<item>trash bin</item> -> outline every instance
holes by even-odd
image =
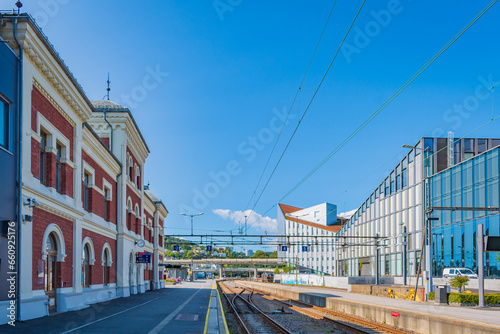
[[[155,282],[152,280],[150,280],[150,289],[151,291],[155,290]]]
[[[448,292],[449,286],[445,285],[440,285],[442,286],[435,286],[435,304],[443,305],[447,305],[448,303]]]

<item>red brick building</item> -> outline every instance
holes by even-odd
[[[3,24],[0,35],[23,60],[22,136],[22,196],[25,201],[22,210],[23,221],[21,225],[19,282],[21,311],[19,319],[25,320],[46,315],[50,312],[82,309],[93,303],[163,287],[161,260],[163,252],[163,223],[168,214],[164,204],[143,186],[144,165],[150,152],[130,110],[109,101],[90,101],[54,48],[28,15],[2,15]],[[150,253],[150,263],[136,263],[137,253]],[[17,32],[14,39],[14,24]]]

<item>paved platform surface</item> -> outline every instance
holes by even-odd
[[[166,288],[90,305],[90,307],[77,311],[59,313],[49,316],[17,323],[15,327],[8,325],[0,325],[0,333],[57,333],[61,334],[96,333],[108,334],[112,333],[131,334],[145,333],[150,334],[203,333],[217,334],[222,333],[226,334],[226,329],[216,287],[212,280],[201,280],[192,282],[184,282],[178,285],[165,287]]]
[[[309,293],[331,298],[336,298],[343,299],[362,304],[371,304],[385,306],[390,308],[394,308],[394,311],[405,310],[416,312],[420,314],[426,314],[445,317],[449,319],[453,319],[475,323],[480,323],[486,325],[495,325],[500,326],[500,307],[490,307],[486,308],[470,307],[463,307],[446,305],[442,306],[429,302],[416,302],[375,296],[344,292],[339,290],[320,287],[293,286],[282,284],[271,284],[274,286],[288,289],[294,291],[305,293]],[[252,282],[253,284],[268,285],[268,283],[262,283]],[[246,282],[241,281],[242,285]]]

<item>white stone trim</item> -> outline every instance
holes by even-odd
[[[105,192],[105,188],[108,188],[109,190],[109,198],[107,198],[108,201],[112,201],[113,199],[113,187],[111,183],[109,182],[104,178],[103,179],[103,187],[102,192],[104,197]]]
[[[52,232],[55,234],[56,238],[55,238],[57,246],[57,262],[64,262],[66,255],[65,248],[64,235],[62,231],[58,225],[54,223],[52,223],[47,226],[42,241],[42,259],[46,260],[48,253],[46,247],[48,237]]]
[[[90,252],[89,257],[90,255],[89,264],[90,265],[94,265],[95,261],[95,255],[94,246],[91,238],[87,236],[88,237],[85,237],[82,243],[82,264],[84,260],[83,252],[85,248],[86,244],[90,245],[89,246]]]
[[[54,126],[37,110],[37,123],[36,125],[38,138],[34,138],[40,141],[41,137],[41,128],[43,128],[48,135],[47,142],[47,152],[56,153],[56,145],[58,141],[63,148],[62,153],[62,162],[66,163],[70,161],[70,140],[66,137]]]
[[[102,267],[103,266],[107,265],[105,266],[111,267],[113,263],[112,258],[112,251],[110,246],[108,242],[106,242],[103,246],[101,260]],[[108,261],[106,264],[104,261],[104,256],[106,249],[108,252]]]

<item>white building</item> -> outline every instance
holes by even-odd
[[[297,265],[303,267],[309,268],[319,273],[330,274],[335,273],[335,248],[333,242],[333,238],[340,229],[346,220],[337,216],[337,206],[329,203],[324,203],[304,209],[283,204],[279,204],[278,213],[278,234],[287,236],[280,239],[283,245],[278,248],[278,258],[294,266]]]

